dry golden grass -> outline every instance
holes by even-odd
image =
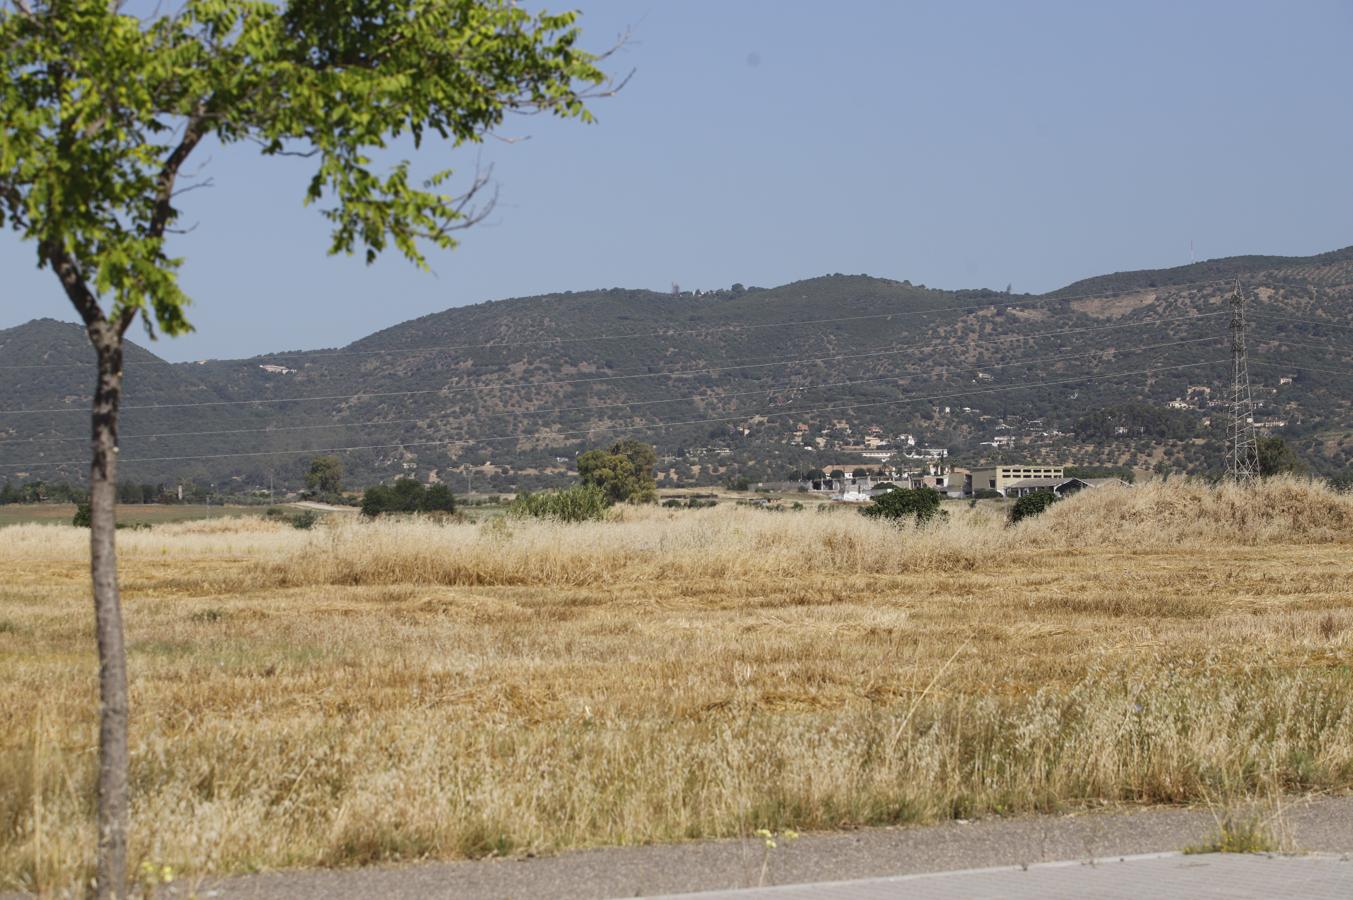
[[[1353,598],[1346,580],[1353,549],[1353,500],[1305,483],[1279,480],[1249,494],[1182,483],[1088,492],[1015,529],[981,507],[956,506],[945,524],[904,530],[850,512],[626,509],[612,522],[572,526],[503,520],[480,524],[334,523],[307,533],[255,519],[185,523],[120,534],[133,690],[134,854],[142,860],[198,872],[517,852],[750,833],[758,827],[812,829],[1116,803],[1172,803],[1261,791],[1344,789],[1353,775]],[[87,876],[92,850],[96,675],[85,567],[87,533],[51,525],[0,529],[0,888],[53,889]]]

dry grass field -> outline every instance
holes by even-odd
[[[485,855],[750,833],[759,828],[822,829],[1114,804],[1213,802],[1254,794],[1343,790],[1353,781],[1353,499],[1300,481],[1272,481],[1250,492],[1174,482],[1086,492],[1013,529],[992,511],[955,504],[946,522],[920,530],[871,521],[848,510],[781,512],[726,507],[697,511],[625,509],[611,522],[571,526],[499,518],[479,523],[327,521],[310,532],[251,518],[168,524],[119,535],[130,647],[135,861],[201,872]],[[51,890],[88,876],[92,854],[96,674],[85,566],[87,534],[70,527],[23,525],[0,530],[0,888]]]

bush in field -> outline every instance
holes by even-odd
[[[366,489],[361,502],[361,511],[364,516],[371,517],[392,513],[449,513],[455,511],[455,499],[449,488],[443,484],[435,484],[427,488],[414,479],[400,478],[392,486],[375,485]]]
[[[940,508],[940,493],[932,488],[922,487],[920,488],[897,488],[878,497],[871,503],[861,509],[861,513],[868,517],[895,520],[914,518],[917,524],[922,524],[942,515]]]
[[[1012,507],[1010,513],[1010,523],[1014,524],[1042,513],[1062,498],[1051,492],[1037,492],[1019,498]]]
[[[656,500],[656,485],[654,470],[657,461],[656,452],[652,446],[635,440],[623,440],[613,445],[607,450],[590,450],[580,455],[577,460],[579,476],[583,484],[601,489],[612,502],[648,503]]]
[[[421,512],[441,512],[450,513],[455,512],[456,506],[455,498],[449,486],[445,484],[435,484],[428,486],[421,502]]]
[[[73,526],[89,528],[92,524],[91,517],[91,505],[87,502],[80,502],[77,506],[72,522]]]
[[[310,530],[318,521],[319,517],[313,510],[304,510],[291,518],[291,524],[296,528],[302,530]]]
[[[508,507],[508,513],[514,516],[557,520],[563,522],[579,522],[604,519],[609,505],[607,494],[596,485],[579,485],[564,490],[534,493],[526,492],[517,496]]]
[[[979,488],[974,491],[972,496],[974,500],[993,499],[1004,499],[1004,495],[994,489],[988,488]]]
[[[696,509],[713,507],[717,505],[718,501],[714,499],[705,499],[698,497],[690,497],[686,498],[670,498],[662,502],[663,508],[686,509]]]

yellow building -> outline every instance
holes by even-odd
[[[978,490],[994,490],[1004,495],[1011,483],[1032,479],[1064,479],[1064,466],[1030,465],[1000,465],[974,469],[964,477],[964,496],[971,496]]]

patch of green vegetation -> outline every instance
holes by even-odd
[[[509,514],[520,517],[551,519],[566,522],[578,522],[604,519],[610,506],[607,496],[600,488],[593,485],[577,485],[565,490],[535,493],[524,493],[518,496],[508,508]]]
[[[1062,498],[1051,492],[1040,491],[1020,497],[1011,507],[1009,519],[1011,524],[1015,524],[1027,518],[1031,518],[1041,514]]]
[[[1280,849],[1278,842],[1273,836],[1263,819],[1253,814],[1242,817],[1229,813],[1217,822],[1217,831],[1203,844],[1187,846],[1182,851],[1186,854],[1225,853],[1258,853],[1275,852]]]

